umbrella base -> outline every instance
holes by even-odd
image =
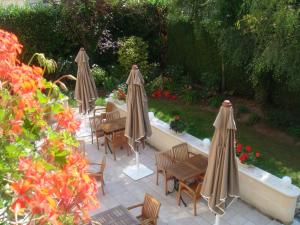
[[[134,180],[138,180],[142,178],[146,177],[154,173],[153,172],[153,171],[148,168],[142,164],[138,164],[140,165],[135,165],[126,167],[123,171],[123,173],[124,173],[132,179]]]

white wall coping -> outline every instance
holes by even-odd
[[[241,172],[247,176],[253,179],[282,194],[289,197],[294,198],[300,196],[300,188],[292,184],[287,187],[282,183],[282,179],[273,175],[268,172],[256,167],[252,168],[246,168],[239,166],[239,172]],[[209,145],[207,145],[207,139],[202,140],[191,135],[187,133],[185,133],[179,136],[172,133],[169,128],[169,124],[155,117],[150,120],[151,126],[155,127],[155,128],[159,129],[165,133],[174,137],[183,142],[186,142],[194,148],[198,150],[203,154],[208,155],[209,149]],[[119,108],[127,112],[126,104],[120,104],[110,99],[106,100],[112,102]]]

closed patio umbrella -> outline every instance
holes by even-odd
[[[91,76],[89,64],[89,58],[84,49],[85,48],[80,48],[80,50],[77,55],[75,59],[75,61],[78,65],[77,78],[75,89],[75,98],[79,103],[80,104],[79,108],[79,112],[85,114],[92,110],[94,106],[94,101],[96,100],[97,96],[97,92],[95,82],[92,76]]]
[[[146,93],[144,87],[144,80],[137,66],[133,64],[132,69],[126,82],[128,86],[126,101],[127,105],[127,113],[125,131],[125,135],[128,139],[128,143],[136,154],[136,164],[134,167],[126,168],[124,171],[127,175],[136,180],[149,175],[154,172],[144,166],[139,164],[139,159],[138,146],[143,145],[147,137],[151,136],[152,133],[148,113],[148,102]]]
[[[219,224],[219,217],[225,214],[225,209],[230,205],[235,198],[239,197],[238,167],[235,155],[235,136],[236,126],[233,113],[233,109],[229,100],[224,100],[214,123],[215,130],[210,148],[208,159],[208,166],[202,187],[201,194],[207,200],[209,209],[217,215],[215,224]]]

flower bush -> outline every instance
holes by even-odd
[[[186,128],[186,124],[182,118],[178,114],[173,117],[175,118],[170,121],[170,129],[176,132],[176,133],[180,133],[184,132]]]
[[[94,179],[89,177],[86,172],[87,166],[86,158],[77,153],[78,143],[73,134],[79,127],[80,123],[74,117],[72,110],[64,107],[61,101],[64,97],[56,84],[65,86],[60,80],[55,83],[46,81],[43,77],[43,72],[47,69],[25,64],[18,59],[23,47],[14,34],[0,30],[0,150],[0,213],[0,224],[78,224],[89,219],[88,210],[97,206],[96,195],[96,183]],[[50,111],[53,115],[55,122],[52,127],[47,123],[46,116]]]
[[[240,161],[240,162],[244,164],[251,165],[255,164],[256,161],[261,157],[261,153],[258,151],[253,151],[251,146],[248,145],[244,146],[241,144],[237,144],[236,149],[236,154]]]
[[[125,83],[123,83],[117,86],[119,87],[111,93],[113,93],[113,98],[119,100],[125,101],[126,100],[127,86]]]
[[[165,98],[169,100],[177,100],[177,96],[173,94],[171,94],[171,92],[167,90],[164,91],[160,89],[155,90],[151,95],[154,98]]]

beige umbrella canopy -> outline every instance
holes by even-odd
[[[94,106],[94,102],[97,98],[97,94],[95,82],[92,76],[91,76],[89,64],[89,58],[84,49],[85,48],[81,48],[77,55],[75,59],[75,61],[78,65],[77,78],[75,90],[75,98],[79,103],[79,112],[84,114],[92,110]]]
[[[225,213],[225,209],[229,206],[236,197],[239,197],[239,191],[238,168],[235,153],[235,137],[236,125],[234,120],[233,109],[230,101],[227,100],[223,102],[221,107],[214,123],[215,131],[210,148],[208,160],[208,166],[202,187],[201,193],[204,198],[208,201],[208,205],[211,211],[218,215],[222,215]]]
[[[147,137],[151,136],[152,133],[148,113],[148,102],[146,93],[144,89],[144,80],[137,66],[133,64],[132,69],[126,82],[128,86],[126,101],[127,103],[127,114],[125,130],[125,135],[128,139],[129,145],[136,151],[139,143],[143,143]]]

